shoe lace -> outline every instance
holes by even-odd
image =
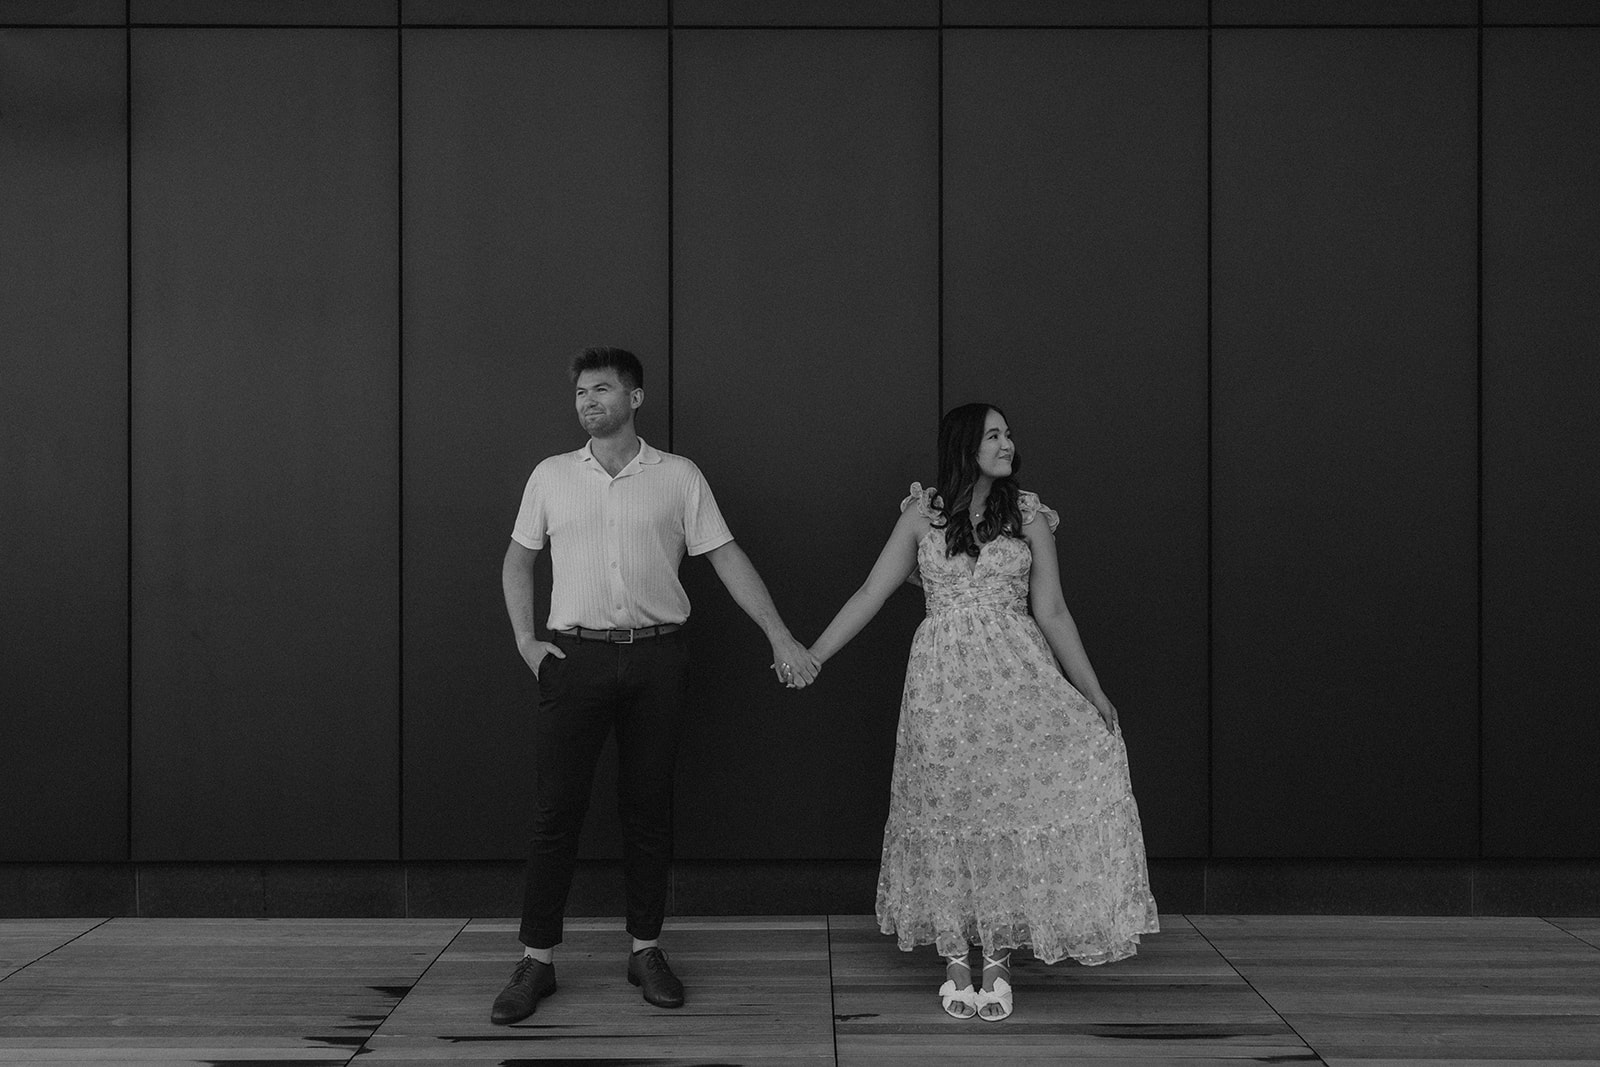
[[[651,947],[641,951],[639,955],[641,966],[653,972],[659,972],[668,970],[665,954],[659,948]]]
[[[992,988],[993,982],[997,980],[1006,980],[1009,984],[1010,976],[1010,954],[1007,953],[997,958],[985,955],[983,969],[983,985]]]
[[[537,961],[532,956],[524,956],[516,965],[511,981],[514,983],[522,982],[527,976]]]

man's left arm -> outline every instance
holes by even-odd
[[[802,688],[815,679],[821,667],[813,655],[792,636],[780,617],[762,580],[748,557],[736,543],[731,540],[705,553],[712,564],[718,576],[734,600],[762,629],[772,646],[774,668],[778,674],[779,680],[794,688]]]

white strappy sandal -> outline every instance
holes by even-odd
[[[942,1006],[945,1012],[954,1018],[966,1020],[972,1018],[977,1014],[979,1006],[979,995],[972,985],[970,964],[964,959],[950,956],[947,960],[947,976],[951,965],[959,965],[967,969],[967,983],[963,988],[957,988],[953,979],[948,977],[938,991]]]
[[[1000,1021],[1010,1016],[1013,1010],[1013,1000],[1012,987],[1008,980],[1010,953],[997,959],[984,955],[984,966],[986,970],[991,966],[1004,970],[1006,977],[996,977],[990,990],[979,990],[976,995],[976,1006],[978,1017],[986,1021]],[[991,1005],[998,1006],[1001,1010],[995,1013],[987,1014],[983,1010]]]

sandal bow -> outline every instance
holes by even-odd
[[[975,999],[979,1017],[987,1021],[998,1021],[1011,1016],[1013,1008],[1013,998],[1011,984],[1004,979],[995,979],[992,991],[981,990],[977,992]],[[999,1014],[983,1014],[982,1009],[989,1005],[998,1005],[1003,1009]]]
[[[938,994],[945,1011],[953,1017],[963,1019],[972,1017],[978,1011],[980,995],[970,983],[966,986],[958,989],[952,980],[947,979],[939,989]],[[964,1012],[953,1010],[957,1004],[964,1005],[971,1010]]]

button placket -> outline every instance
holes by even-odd
[[[621,542],[617,515],[620,477],[611,482],[605,495],[604,512],[606,523],[604,540],[606,554],[608,581],[615,617],[612,621],[616,625],[624,625],[630,622],[622,617],[624,606],[627,602],[627,595],[620,568]]]

